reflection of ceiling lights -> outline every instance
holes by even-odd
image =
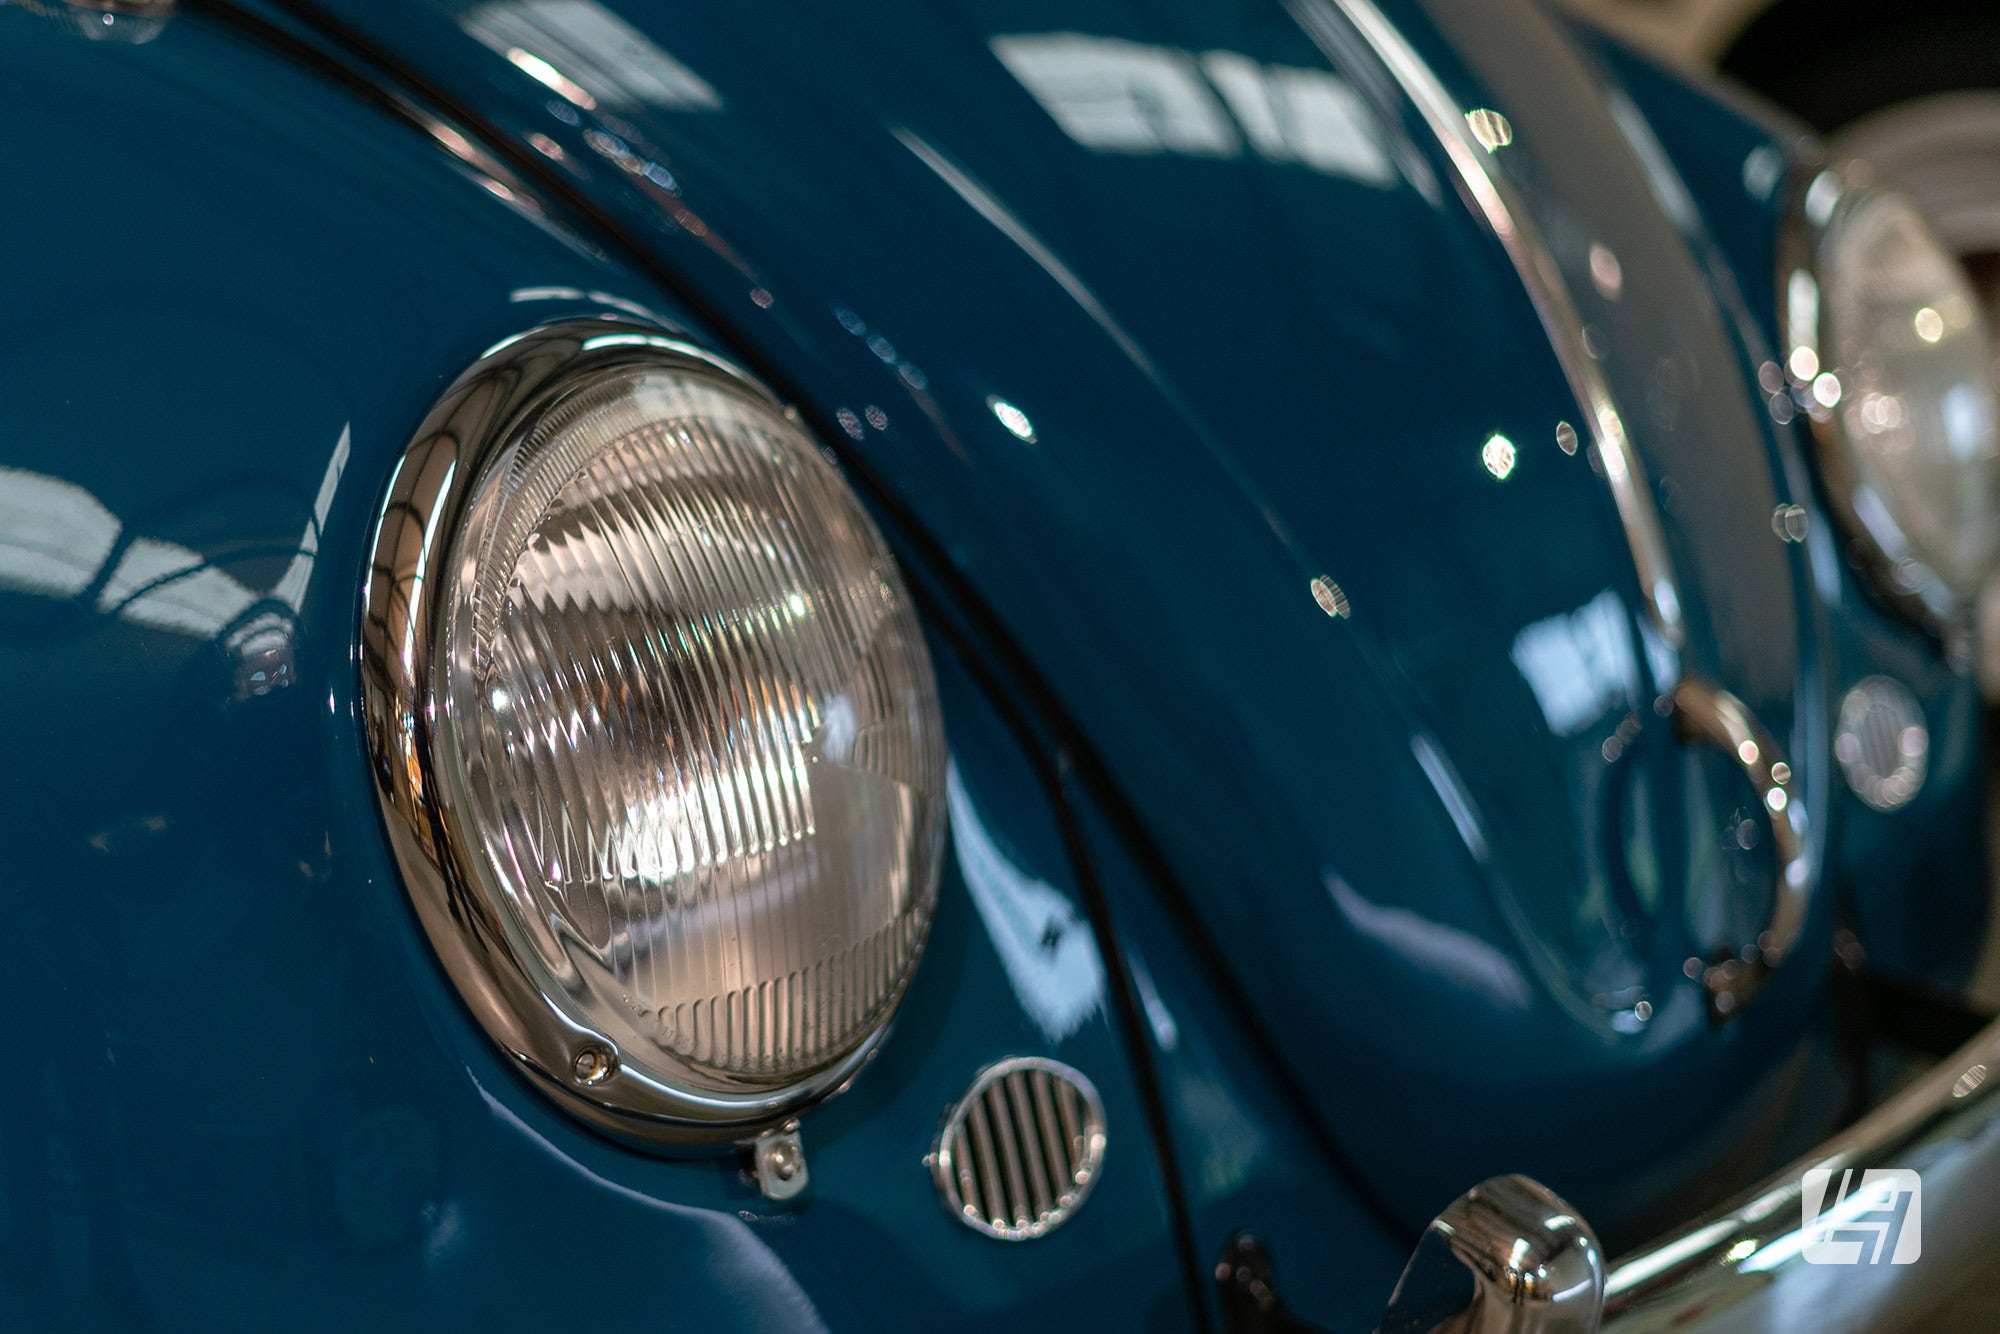
[[[156,628],[179,631],[197,637],[210,637],[236,619],[256,601],[256,595],[229,573],[206,564],[197,553],[173,543],[142,538],[132,541],[99,595],[98,609]]]
[[[38,473],[12,468],[0,468],[0,587],[61,598],[80,595],[93,581],[121,531],[121,523],[93,495],[74,484]]]
[[[1168,153],[1231,158],[1239,154],[1241,138],[1188,51],[1071,33],[997,36],[989,43],[995,55],[1073,140],[1098,152]]]
[[[645,105],[685,111],[718,110],[724,104],[714,88],[597,0],[501,0],[469,10],[459,20],[467,33],[570,102],[591,111],[603,107],[629,109]]]
[[[1392,165],[1380,142],[1381,132],[1354,89],[1333,74],[1320,70],[1260,65],[1235,52],[1211,51],[1201,55],[1202,70],[1222,94],[1257,154],[1273,162],[1295,162],[1319,172],[1386,187],[1395,180]]]
[[[1511,659],[1531,689],[1552,732],[1561,737],[1573,736],[1601,721],[1609,708],[1627,709],[1640,694],[1641,684],[1624,607],[1615,592],[1606,589],[1573,613],[1562,613],[1531,623],[1517,633],[1510,651]]]
[[[133,537],[121,545],[122,523],[94,495],[71,482],[32,471],[0,467],[0,589],[63,599],[80,597],[96,587],[95,609],[135,624],[207,640],[225,631],[258,604],[279,604],[239,629],[264,633],[300,610],[318,548],[319,534],[350,451],[351,431],[343,429],[322,479],[313,514],[283,575],[269,592],[260,594],[186,546],[153,538]]]
[[[954,765],[947,769],[947,794],[956,858],[967,888],[1002,963],[1019,1003],[1052,1045],[1075,1033],[1103,1005],[1105,973],[1090,921],[1063,891],[1014,862],[1001,848]]]
[[[1096,152],[1230,158],[1241,156],[1246,143],[1258,157],[1381,186],[1395,178],[1379,126],[1350,85],[1328,71],[1264,65],[1238,52],[1217,50],[1196,55],[1180,49],[1073,33],[996,35],[989,44],[995,55],[1073,141]]]

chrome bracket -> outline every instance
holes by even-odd
[[[1597,1334],[1603,1320],[1606,1286],[1605,1266],[1595,1233],[1573,1208],[1547,1188],[1523,1175],[1493,1177],[1465,1193],[1428,1226],[1396,1287],[1376,1334]]]
[[[758,1137],[751,1145],[751,1174],[765,1197],[773,1201],[789,1200],[803,1191],[809,1183],[809,1173],[797,1122],[794,1121]]]

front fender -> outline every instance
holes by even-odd
[[[1184,1271],[1138,1075],[1111,1021],[1115,957],[1098,946],[1036,770],[945,644],[938,647],[960,826],[929,950],[888,1044],[847,1093],[805,1119],[813,1188],[806,1207],[769,1205],[730,1157],[670,1162],[619,1149],[564,1117],[518,1079],[460,1006],[425,945],[388,856],[366,765],[355,654],[367,546],[389,478],[428,404],[480,350],[541,320],[611,311],[706,336],[655,284],[481,153],[471,132],[354,78],[290,34],[205,8],[174,16],[142,46],[85,41],[54,19],[0,7],[0,81],[11,93],[4,302],[17,335],[0,352],[0,725],[6,740],[0,967],[12,1005],[0,1053],[0,1193],[7,1221],[0,1308],[27,1327],[392,1328],[465,1322],[554,1327],[589,1321],[712,1329],[883,1328],[886,1301],[911,1324],[1109,1322],[1137,1307],[1164,1329],[1189,1320]],[[1105,1101],[1111,1145],[1087,1211],[1033,1249],[994,1244],[945,1215],[923,1160],[941,1115],[983,1065],[1007,1055],[1055,1055],[1087,1072]],[[1068,967],[1045,974],[1017,965],[1054,931]]]

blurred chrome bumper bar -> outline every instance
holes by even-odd
[[[1936,1327],[1924,1317],[1977,1280],[1990,1288],[2000,1269],[2000,1020],[1859,1122],[1729,1205],[1606,1267],[1588,1225],[1553,1193],[1524,1177],[1497,1177],[1462,1196],[1429,1227],[1391,1300],[1380,1334],[1592,1334],[1639,1334],[1652,1331],[1875,1330]],[[1919,1174],[1922,1196],[1906,1202],[1899,1232],[1882,1227],[1884,1196],[1852,1186],[1833,1204],[1846,1170],[1858,1184],[1865,1169],[1905,1169]],[[1823,1214],[1809,1229],[1802,1218],[1803,1182],[1817,1168],[1830,1174]],[[1902,1246],[1826,1245],[1830,1222],[1842,1238],[1877,1237]]]

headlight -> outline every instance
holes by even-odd
[[[468,371],[424,422],[389,488],[365,600],[364,683],[377,783],[399,864],[427,934],[475,1016],[523,1068],[573,1110],[624,1136],[665,1143],[741,1138],[841,1086],[879,1040],[913,970],[933,914],[943,825],[945,751],[932,671],[905,587],[877,531],[827,459],[759,387],[695,350],[633,327],[585,322],[548,328],[501,345]]]
[[[1782,256],[1781,303],[1791,401],[1811,416],[1832,498],[1864,557],[1893,594],[1920,602],[1935,617],[1949,617],[1975,594],[2000,561],[2000,435],[1996,434],[1993,349],[1978,303],[1957,261],[1937,242],[1908,198],[1868,183],[1851,170],[1819,172],[1799,197]]]

